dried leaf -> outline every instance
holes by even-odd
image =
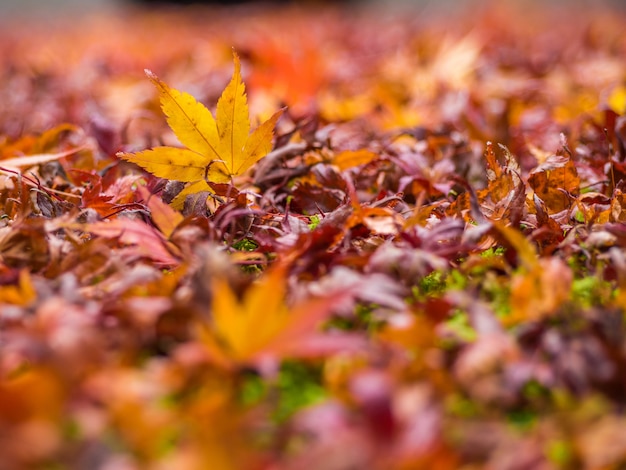
[[[570,268],[557,258],[540,259],[534,268],[525,273],[521,273],[513,277],[511,287],[511,305],[512,309],[511,316],[506,319],[507,323],[514,324],[522,322],[537,321],[556,313],[563,304],[570,299],[570,294],[573,280],[573,276]]]
[[[529,184],[534,191],[544,202],[550,214],[553,214],[570,208],[578,195],[580,190],[580,179],[575,165],[571,158],[561,156],[551,155],[544,163],[533,170],[528,179]]]
[[[31,277],[28,271],[22,268],[17,276],[16,285],[0,285],[0,304],[4,303],[25,306],[31,303],[36,297],[36,291],[33,285]]]
[[[139,186],[138,191],[146,203],[150,211],[152,220],[164,236],[169,239],[176,228],[184,219],[184,218],[179,212],[175,211],[156,196],[149,193],[149,191],[143,186]]]
[[[11,171],[6,171],[6,169],[18,171],[19,172],[21,168],[39,165],[58,160],[72,155],[82,150],[82,148],[76,148],[67,151],[49,154],[28,155],[0,160],[0,172],[7,174],[12,174]]]
[[[167,246],[166,241],[164,237],[147,224],[136,220],[118,218],[118,219],[86,224],[83,229],[87,232],[109,239],[118,239],[121,244],[134,246],[132,250],[127,250],[128,253],[136,256],[149,258],[157,263],[168,266],[177,265],[179,261],[171,252],[172,248]]]
[[[357,151],[346,150],[335,155],[332,160],[333,164],[339,167],[340,170],[344,170],[350,168],[369,163],[379,156],[375,153],[366,149],[356,150]]]

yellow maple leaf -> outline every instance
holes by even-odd
[[[27,306],[38,296],[28,270],[22,269],[17,280],[17,285],[4,285],[0,286],[0,304],[4,303],[16,305]]]
[[[279,265],[270,269],[248,288],[240,299],[224,279],[218,278],[213,281],[213,296],[211,308],[211,322],[199,321],[196,331],[198,338],[213,361],[226,368],[239,364],[250,364],[270,358],[293,357],[308,353],[306,340],[313,338],[318,334],[318,325],[331,314],[336,305],[353,294],[348,290],[334,292],[326,296],[310,298],[289,306],[284,302],[287,291],[286,265]]]
[[[117,153],[120,158],[135,163],[156,176],[189,183],[171,204],[175,207],[180,207],[187,195],[203,191],[213,191],[208,183],[228,183],[233,176],[241,175],[271,150],[274,127],[283,110],[279,110],[274,115],[251,132],[245,86],[241,78],[239,57],[234,53],[234,75],[218,100],[215,119],[208,109],[191,95],[171,88],[150,71],[146,69],[146,74],[156,87],[159,93],[161,107],[167,119],[168,124],[178,139],[187,148],[179,148],[164,146],[133,153]]]
[[[519,272],[512,277],[511,284],[511,301],[512,311],[504,320],[507,325],[513,325],[525,322],[539,321],[557,312],[571,297],[573,274],[571,268],[558,258],[541,258],[533,268],[526,272]]]
[[[212,308],[215,333],[226,347],[230,356],[238,360],[243,360],[248,358],[265,346],[281,332],[289,320],[289,312],[284,302],[286,287],[284,278],[285,274],[283,269],[275,269],[264,276],[246,292],[241,303],[224,279],[216,279],[214,287],[214,291],[219,294],[214,296]]]
[[[616,113],[622,115],[626,114],[626,86],[622,85],[614,89],[610,95],[608,99],[608,106]]]

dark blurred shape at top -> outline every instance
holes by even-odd
[[[249,0],[133,0],[138,3],[149,4],[168,5],[166,4],[179,5],[206,4],[218,4],[225,5],[238,4],[253,3]],[[281,1],[281,3],[285,1],[284,0]]]
[[[158,5],[208,5],[210,4],[225,5],[260,4],[268,4],[304,3],[291,0],[131,0],[136,3]],[[356,0],[316,0],[314,1],[303,2],[305,3],[326,4],[352,3]]]

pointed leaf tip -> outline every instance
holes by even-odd
[[[234,74],[236,74],[240,73],[240,71],[241,65],[239,56],[235,50],[233,48],[233,60],[235,69]]]

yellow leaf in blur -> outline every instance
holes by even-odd
[[[321,114],[325,120],[332,122],[337,121],[349,121],[370,112],[374,106],[371,97],[363,94],[359,95],[346,97],[345,94],[336,95],[328,93],[321,93],[318,100]]]
[[[563,100],[563,104],[556,106],[554,110],[554,117],[557,122],[561,123],[565,123],[582,115],[587,114],[595,118],[598,117],[598,102],[597,93],[590,91],[583,91],[571,97]]]
[[[159,147],[135,153],[118,153],[119,157],[136,164],[159,177],[191,183],[184,191],[183,196],[202,191],[212,191],[207,182],[220,183],[228,183],[233,176],[241,175],[271,150],[273,131],[277,121],[283,111],[279,110],[270,118],[250,133],[249,112],[244,84],[241,77],[239,57],[234,53],[234,75],[218,100],[215,120],[209,110],[189,94],[171,88],[150,71],[145,72],[158,90],[162,109],[169,125],[178,139],[187,148]],[[179,195],[173,202],[174,207],[181,207],[185,199]]]
[[[521,322],[538,321],[556,312],[563,303],[570,299],[570,295],[573,279],[572,271],[564,262],[557,258],[543,258],[528,272],[518,274],[512,279],[510,304],[512,309],[511,315],[507,319],[507,323],[516,324]]]
[[[36,297],[36,293],[29,272],[24,269],[20,271],[17,285],[8,285],[0,286],[0,304],[4,303],[25,306],[32,302]]]
[[[608,99],[608,106],[616,113],[621,115],[626,114],[626,86],[622,85],[614,89]]]
[[[289,320],[289,312],[284,303],[285,288],[284,269],[276,268],[264,275],[246,291],[241,302],[224,279],[218,279],[213,283],[212,321],[212,331],[208,331],[206,326],[201,331],[201,336],[203,341],[213,355],[222,356],[221,350],[229,357],[237,361],[244,361],[252,357],[254,353],[258,352],[280,333]]]
[[[196,331],[207,353],[213,362],[227,369],[237,364],[252,363],[262,359],[285,357],[294,357],[300,354],[306,355],[313,352],[306,347],[306,340],[317,336],[319,323],[329,316],[336,305],[351,294],[349,290],[336,291],[326,296],[314,297],[288,307],[285,302],[286,290],[286,266],[280,265],[270,269],[248,288],[240,299],[224,279],[216,279],[213,283],[212,322],[200,322]]]
[[[406,314],[402,316],[398,315],[389,323],[376,334],[377,338],[385,343],[398,344],[410,351],[414,351],[432,347],[437,337],[434,323],[424,315]]]
[[[63,406],[64,392],[59,377],[49,370],[42,367],[34,367],[16,373],[14,377],[0,380],[0,415],[3,421],[16,422],[39,419],[50,420],[57,420],[61,415]]]
[[[408,106],[402,103],[398,103],[390,100],[383,103],[380,115],[380,124],[382,128],[386,130],[403,129],[409,129],[421,125],[425,120],[424,116],[417,110],[415,106]]]
[[[361,165],[366,164],[377,158],[377,154],[371,151],[365,149],[355,150],[356,151],[349,150],[343,151],[335,155],[332,161],[334,165],[338,166],[340,170],[343,170]]]
[[[183,418],[190,442],[194,444],[188,448],[197,450],[197,466],[181,468],[185,470],[190,469],[233,470],[250,467],[245,463],[253,454],[250,448],[246,448],[245,433],[243,427],[244,421],[235,401],[236,392],[233,388],[233,382],[226,375],[216,374],[206,374],[203,378],[202,386],[196,391],[189,401]]]
[[[506,245],[508,245],[516,251],[519,262],[526,270],[533,271],[537,269],[538,263],[537,253],[533,244],[519,231],[513,228],[507,226],[499,222],[493,222],[492,224],[493,228],[497,230],[503,239]]]
[[[458,40],[444,39],[438,52],[433,62],[430,67],[430,73],[439,81],[446,84],[454,89],[463,89],[467,87],[479,63],[478,59],[483,46],[480,40],[474,35],[470,34]]]

